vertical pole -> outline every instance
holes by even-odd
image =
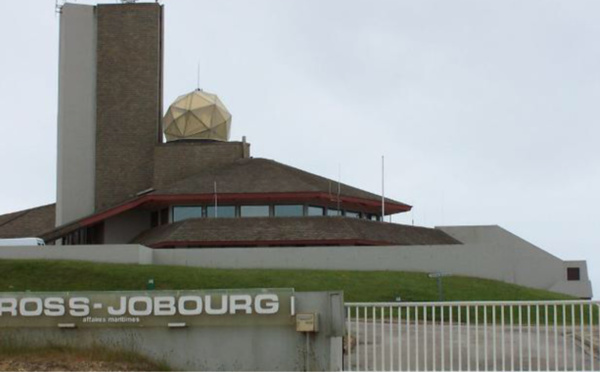
[[[363,370],[367,371],[369,369],[368,360],[368,353],[367,349],[368,339],[368,308],[366,305],[364,308],[364,338],[363,349],[364,355]]]
[[[340,203],[341,185],[341,164],[338,164],[338,175],[337,194],[337,215],[339,216],[343,215],[342,214]]]
[[[436,347],[436,305],[432,305],[432,356],[433,354],[432,363],[432,370],[435,371],[436,369],[436,362],[437,358]]]
[[[487,316],[487,312],[488,308],[486,304],[482,306],[483,310],[483,318],[484,340],[484,356],[485,366],[484,371],[488,371],[489,360],[488,355],[488,343],[487,322],[488,324]]]
[[[462,304],[457,306],[458,318],[457,322],[458,344],[458,370],[461,371],[463,370],[462,365],[462,329],[461,325],[462,321],[461,316],[462,315],[461,308]]]
[[[380,313],[381,319],[380,318],[381,332],[381,366],[380,370],[385,370],[385,340],[384,335],[385,337],[384,320],[384,308],[382,305]]]
[[[218,216],[218,211],[217,190],[217,183],[218,182],[214,181],[214,209],[215,209],[214,213],[214,217],[217,218]]]
[[[453,371],[454,365],[454,360],[453,339],[453,307],[454,306],[450,305],[449,310],[449,343],[450,349],[449,351],[450,359],[449,361],[450,371]]]
[[[575,320],[575,305],[571,303],[571,323],[572,343],[572,366],[573,370],[577,370],[576,365],[576,350],[575,346],[576,342],[575,327],[576,329]]]
[[[200,61],[198,61],[197,70],[197,90],[200,90]]]
[[[590,347],[590,370],[594,370],[594,347],[593,326],[593,318],[592,305],[591,301],[588,305],[589,319],[588,318],[589,323]]]
[[[394,371],[393,364],[394,366],[393,357],[393,309],[390,305],[389,310],[389,328],[388,326],[389,332],[389,345],[390,365],[390,371]]]
[[[382,154],[381,161],[381,167],[382,165],[381,172],[381,180],[382,184],[381,185],[382,189],[382,193],[381,212],[382,210],[381,220],[383,223],[385,216],[385,196],[384,190],[385,192],[384,183],[384,157]]]
[[[401,316],[402,312],[402,307],[398,307],[398,326],[397,324],[398,330],[398,371],[402,371],[402,320]]]
[[[356,340],[356,370],[361,370],[360,365],[360,340],[364,338],[360,336],[359,322],[360,318],[360,313],[359,309],[360,309],[357,305],[355,309],[355,314],[356,318],[355,318]]]
[[[527,305],[527,325],[528,339],[527,343],[528,351],[528,367],[526,367],[530,370],[533,370],[532,365],[532,340],[531,329],[532,325],[531,316],[531,305]]]
[[[376,338],[376,307],[372,305],[372,318],[371,322],[372,328],[371,326],[372,332],[372,345],[373,366],[372,370],[374,371],[377,370],[377,359]]]
[[[352,356],[351,341],[352,327],[351,308],[349,305],[347,308],[347,320],[348,330],[346,338],[347,356],[346,364],[344,369],[350,371],[352,371]]]
[[[419,329],[418,325],[419,319],[419,307],[415,305],[414,311],[415,309],[415,324],[414,328],[415,336],[415,370],[419,370]]]
[[[440,340],[441,362],[441,370],[445,370],[445,350],[446,344],[444,334],[444,306],[445,305],[441,304],[440,309],[440,316],[441,320],[440,327]]]
[[[550,370],[550,362],[549,341],[549,308],[547,304],[546,304],[544,309],[545,319],[545,342],[546,360],[545,367],[546,370]]]
[[[497,350],[496,352],[497,346],[497,342],[496,338],[497,334],[496,313],[496,305],[492,305],[492,337],[493,341],[492,343],[493,347],[493,351],[492,355],[493,359],[493,370],[496,371],[497,369]]]
[[[502,329],[501,338],[501,344],[502,366],[502,371],[506,371],[506,366],[505,339],[505,335],[506,331],[505,322],[505,305],[501,305],[500,310],[501,308],[501,331]],[[511,331],[512,333],[512,328]]]
[[[475,345],[476,359],[475,370],[481,370],[480,363],[479,339],[479,308],[476,304],[475,307],[475,335],[476,347]]]
[[[415,369],[411,367],[410,359],[410,323],[409,325],[410,319],[410,310],[411,308],[407,306],[406,309],[406,361],[407,371],[409,371]]]
[[[471,362],[470,347],[471,349],[470,342],[470,328],[471,330],[470,323],[470,313],[471,309],[469,305],[467,305],[466,308],[466,319],[467,339],[467,371],[471,371]]]
[[[423,370],[427,370],[428,345],[427,344],[427,325],[428,321],[427,316],[427,305],[423,305],[423,342],[424,358],[423,362],[424,367]]]
[[[584,323],[584,306],[582,302],[580,305],[579,303],[580,315],[580,334],[581,356],[581,363],[580,370],[584,370],[585,368],[585,351],[586,347],[584,339],[585,334]]]

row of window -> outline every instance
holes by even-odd
[[[210,205],[208,206],[177,206],[173,207],[173,222],[176,222],[192,218],[200,218],[204,217],[215,218],[254,217],[291,217],[314,216],[344,216],[354,218],[363,218],[373,220],[379,220],[379,216],[355,211],[341,210],[319,206],[305,205],[265,205],[219,206]]]

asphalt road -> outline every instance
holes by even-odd
[[[535,327],[517,326],[467,326],[463,324],[450,326],[430,322],[408,323],[386,322],[382,323],[378,320],[375,324],[368,322],[348,322],[347,327],[350,337],[345,339],[345,370],[478,370],[482,371],[565,370],[593,370],[600,370],[600,329],[596,326],[590,331],[589,325],[584,326],[582,338],[581,326],[571,327],[546,328],[543,324],[539,329]]]

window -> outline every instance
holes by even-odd
[[[274,210],[274,215],[277,217],[294,217],[303,216],[304,212],[303,214],[304,206],[302,205],[275,205]]]
[[[213,206],[208,206],[207,209],[207,217],[212,218],[216,217],[221,218],[231,218],[236,217],[235,206],[217,206],[216,213],[215,212],[215,207]]]
[[[324,209],[323,207],[313,206],[309,206],[308,209],[308,216],[323,216],[324,214]]]
[[[160,225],[164,225],[169,223],[169,208],[165,208],[160,211]],[[203,207],[197,207],[201,209]],[[198,217],[202,217],[201,215]]]
[[[567,268],[567,280],[570,281],[579,281],[580,279],[580,268],[576,267],[569,267],[571,268]]]
[[[177,206],[173,208],[173,222],[181,221],[192,218],[198,218],[202,217],[202,206]],[[161,219],[164,218],[164,214],[161,210]]]
[[[269,212],[269,206],[265,205],[260,205],[262,206],[241,206],[241,208],[240,213],[241,217],[269,217],[270,213]]]
[[[350,211],[346,211],[345,214],[345,216],[352,218],[360,218],[360,213],[358,212]]]
[[[332,208],[328,208],[327,211],[327,216],[342,216],[341,211]]]

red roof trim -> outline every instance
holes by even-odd
[[[211,202],[214,200],[214,194],[186,194],[170,195],[148,194],[107,210],[73,223],[78,227],[87,227],[124,212],[144,204],[152,202],[165,203],[178,203]],[[252,202],[262,201],[309,202],[333,203],[337,202],[337,197],[328,193],[316,192],[292,192],[288,193],[226,193],[218,194],[218,199],[220,203],[251,201]],[[354,205],[378,210],[381,206],[381,202],[372,200],[346,196],[340,196],[340,203]],[[413,208],[408,205],[398,203],[386,202],[385,215],[409,211]]]
[[[188,246],[199,247],[238,247],[251,246],[255,247],[282,246],[369,246],[374,246],[393,245],[393,243],[382,241],[375,241],[356,239],[336,239],[332,240],[270,240],[248,241],[166,241],[148,245],[152,248],[190,247]]]
[[[292,192],[288,193],[226,193],[218,194],[218,201],[223,202],[254,201],[291,201],[304,202],[317,201],[327,203],[337,203],[337,196],[328,193],[318,192]],[[162,202],[212,202],[214,199],[214,194],[188,194],[166,195],[147,195],[153,201]],[[354,204],[370,208],[375,208],[380,209],[382,205],[380,201],[347,196],[340,196],[340,203]],[[413,207],[403,204],[386,201],[386,214],[405,212],[410,211]]]

